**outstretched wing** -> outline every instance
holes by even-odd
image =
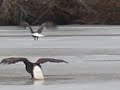
[[[45,22],[43,23],[42,23],[37,32],[38,33],[40,34],[42,31],[44,27],[54,29],[56,28],[56,25],[52,22]]]
[[[38,33],[40,34],[42,31],[45,25],[45,23],[43,23],[39,28],[37,32]]]
[[[42,58],[38,59],[39,60],[35,63],[39,64],[42,64],[46,62],[50,62],[59,63],[69,63],[67,61],[60,59],[48,58]]]
[[[32,28],[28,22],[22,22],[22,26],[27,27],[30,29],[31,33],[35,33],[34,32]]]
[[[22,58],[17,57],[19,58],[13,57],[9,57],[11,58],[6,58],[1,61],[0,64],[14,64],[18,62],[23,61],[24,63],[29,61],[25,58],[20,57]]]

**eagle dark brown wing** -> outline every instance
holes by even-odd
[[[43,23],[39,28],[37,32],[38,33],[40,34],[42,31],[45,25],[45,23]]]
[[[39,60],[35,63],[39,64],[42,64],[48,62],[61,63],[69,63],[67,61],[60,59],[48,58],[42,58],[38,59]]]
[[[28,62],[29,62],[27,58],[17,57],[9,57],[11,58],[6,58],[1,61],[0,64],[14,64],[18,62],[22,62],[21,61],[25,63]]]
[[[26,27],[28,27],[30,29],[31,33],[35,33],[34,32],[32,28],[28,22],[21,22],[21,26]]]
[[[56,29],[56,25],[52,22],[45,22],[43,23],[42,23],[37,32],[38,33],[40,34],[44,28],[44,27],[52,29]]]

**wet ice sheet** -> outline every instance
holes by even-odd
[[[43,69],[43,72],[45,76],[45,80],[41,81],[37,80],[32,80],[30,79],[30,75],[25,71],[24,66],[22,63],[17,63],[19,64],[6,66],[1,65],[0,68],[1,73],[0,74],[0,85],[31,85],[40,84],[44,86],[49,85],[58,85],[75,84],[80,85],[78,84],[83,84],[88,83],[86,84],[97,83],[101,83],[106,82],[106,83],[114,81],[119,81],[120,79],[120,70],[119,72],[120,65],[119,67],[120,62],[110,62],[112,61],[106,62],[89,62],[82,60],[84,61],[78,61],[78,57],[72,57],[68,60],[69,62],[69,64],[51,64],[49,63],[42,65]],[[33,62],[35,62],[36,58],[39,58],[37,57],[27,57],[32,59],[29,59]],[[67,57],[62,57],[65,58],[67,59]],[[75,61],[72,60],[76,59],[75,60]],[[59,57],[54,57],[57,58]]]
[[[58,30],[59,31],[48,31],[46,30],[42,33],[46,34],[46,36],[39,39],[39,41],[34,41],[32,37],[30,37],[30,33],[26,31],[24,31],[25,33],[24,37],[19,36],[19,37],[14,36],[13,34],[18,35],[18,34],[22,35],[23,32],[19,31],[19,34],[16,30],[8,31],[10,32],[4,31],[2,30],[0,35],[4,35],[0,38],[1,43],[0,48],[0,59],[1,59],[12,56],[20,56],[27,57],[30,61],[34,62],[40,57],[51,57],[63,59],[67,60],[70,64],[52,64],[48,63],[44,65],[42,65],[43,67],[43,71],[45,76],[45,80],[41,81],[37,80],[32,80],[30,79],[30,75],[26,72],[24,68],[24,64],[20,63],[19,63],[15,65],[10,65],[6,66],[0,65],[0,88],[5,90],[10,89],[14,90],[25,89],[23,90],[27,89],[34,90],[32,89],[59,90],[63,89],[68,90],[68,89],[72,90],[74,89],[81,90],[79,89],[90,90],[119,90],[120,88],[119,86],[120,82],[120,69],[119,71],[120,65],[120,51],[119,49],[120,43],[118,42],[120,38],[119,33],[119,27],[114,27],[110,28],[106,27],[88,27],[86,28],[82,27],[76,28],[62,27],[58,28],[63,30],[62,31]],[[11,33],[10,36],[4,36],[8,34]],[[72,29],[75,29],[74,33]],[[63,31],[66,30],[68,31]]]

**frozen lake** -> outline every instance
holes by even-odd
[[[45,80],[39,81],[41,80],[32,80],[30,79],[30,75],[25,71],[23,63],[18,63],[14,65],[0,65],[0,88],[5,90],[9,89],[14,90],[18,90],[22,89],[24,90],[28,89],[31,90],[35,89],[54,90],[74,90],[72,89],[81,90],[120,90],[120,69],[119,71],[120,65],[120,26],[60,26],[58,27],[54,30],[50,30],[46,29],[41,33],[45,35],[46,36],[39,38],[38,42],[36,41],[31,37],[30,32],[28,28],[25,30],[21,28],[8,26],[9,27],[2,27],[1,25],[0,30],[0,57],[1,61],[4,58],[14,56],[22,56],[27,58],[33,62],[34,62],[41,57],[50,57],[63,59],[69,62],[69,64],[59,64],[47,63],[43,65],[43,72],[45,76]],[[38,28],[39,27],[34,27],[34,29]]]

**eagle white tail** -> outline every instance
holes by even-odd
[[[38,66],[34,66],[33,71],[33,75],[35,79],[39,79],[43,80],[44,78],[41,68]]]

